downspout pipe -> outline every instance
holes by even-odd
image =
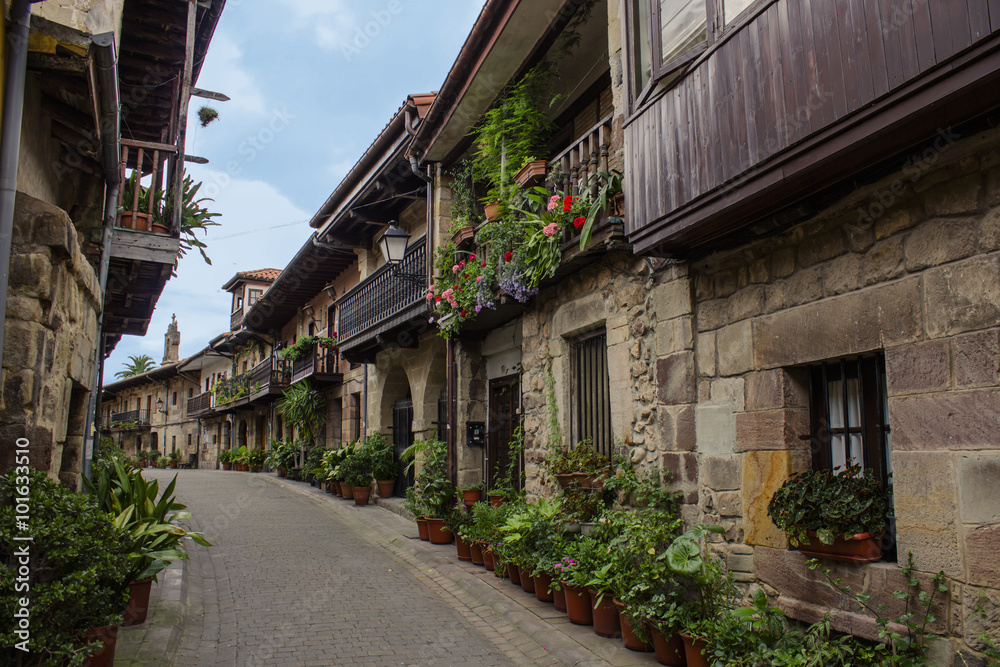
[[[107,184],[104,211],[101,260],[98,272],[99,289],[102,296],[102,305],[105,298],[108,279],[114,226],[117,218],[117,210],[122,172],[119,151],[120,127],[120,103],[114,33],[110,32],[93,36],[94,52],[99,90],[101,114],[100,124],[102,148],[102,163]],[[103,382],[104,354],[105,342],[103,312],[98,319],[96,339],[97,345],[94,354],[94,377],[85,423],[82,474],[90,479],[95,440],[100,424],[98,417],[101,409],[100,398]]]
[[[31,0],[13,0],[10,9],[10,27],[6,36],[9,46],[2,118],[2,131],[0,135],[0,316],[0,365],[2,367],[5,332],[6,309],[17,181],[18,165],[25,87]]]

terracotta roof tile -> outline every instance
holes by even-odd
[[[267,268],[254,270],[237,272],[237,277],[253,280],[266,281],[272,282],[278,278],[282,271],[281,269]]]

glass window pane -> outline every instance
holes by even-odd
[[[649,9],[649,0],[633,0],[632,5],[633,35],[633,75],[636,95],[640,93],[648,83],[651,77],[652,71],[651,21]]]
[[[754,2],[754,0],[723,0],[723,15],[724,24],[727,25],[736,19],[741,12]]]
[[[707,20],[705,0],[660,0],[661,60],[661,64],[667,64],[706,40],[706,28]]]

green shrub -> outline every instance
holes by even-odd
[[[97,505],[91,497],[72,492],[50,480],[41,471],[14,468],[0,482],[0,608],[4,621],[0,636],[0,661],[4,664],[69,666],[76,667],[99,647],[79,644],[80,636],[93,628],[118,624],[129,595],[125,582],[128,570],[128,538]],[[15,541],[15,516],[13,499],[26,480],[31,487],[28,494],[30,543]],[[30,635],[27,655],[14,647],[20,640],[11,621],[20,597],[30,597]],[[17,591],[15,587],[18,564],[17,549],[29,544],[30,556],[29,591]]]

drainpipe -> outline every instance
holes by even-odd
[[[102,164],[107,185],[104,210],[101,260],[98,272],[99,292],[104,299],[108,280],[113,229],[117,216],[118,197],[121,184],[121,168],[119,152],[120,124],[120,105],[114,32],[106,32],[92,37],[99,91],[101,113],[100,130],[102,149]],[[94,376],[88,410],[85,418],[84,447],[82,465],[82,474],[90,478],[96,432],[100,425],[98,417],[101,406],[100,399],[103,383],[104,353],[103,313],[98,320],[96,336],[97,345],[94,355]]]
[[[446,344],[447,354],[446,368],[447,400],[447,422],[446,437],[448,454],[447,460],[449,479],[453,484],[457,484],[456,458],[457,410],[456,376],[454,342],[453,338],[449,337]]]
[[[2,122],[2,133],[0,137],[0,316],[0,360],[2,366],[5,330],[5,317],[8,287],[14,212],[16,193],[19,151],[25,87],[31,0],[13,0],[10,9],[10,28],[5,36],[9,45]]]
[[[368,406],[368,383],[369,365],[365,362],[364,367],[363,401],[362,399],[363,407],[363,428],[362,437],[367,437],[369,425]]]

